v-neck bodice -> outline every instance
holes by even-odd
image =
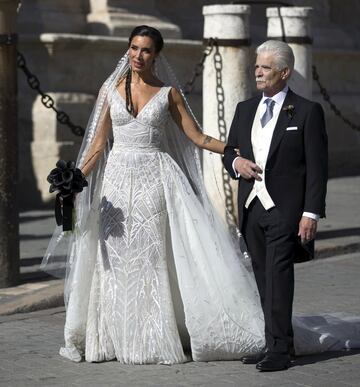
[[[168,101],[168,93],[172,87],[163,87],[153,96],[152,96],[139,112],[136,117],[132,116],[126,109],[126,103],[124,99],[115,88],[109,99],[114,141],[114,147],[128,148],[133,150],[147,148],[159,149],[163,133],[164,127],[169,118]]]
[[[151,104],[152,100],[156,98],[158,94],[162,92],[163,87],[159,87],[161,88],[151,96],[148,100],[138,112],[136,115],[137,116],[133,116],[135,119],[139,117],[143,110],[146,109],[147,105],[150,104]],[[118,89],[116,89],[116,91],[120,97],[123,101],[125,104],[126,102],[124,98],[120,93]]]
[[[140,111],[136,117],[132,116],[126,109],[126,103],[124,99],[119,93],[117,89],[114,90],[109,99],[114,141],[113,149],[119,148],[122,150],[136,151],[153,150],[159,150],[160,148],[165,124],[169,118],[169,103],[168,96],[171,86],[164,86],[152,97],[149,100]]]

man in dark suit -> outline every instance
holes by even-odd
[[[298,96],[288,88],[287,83],[294,66],[294,56],[292,50],[286,43],[278,41],[267,41],[257,48],[255,75],[257,88],[263,94],[238,104],[236,109],[223,159],[224,165],[232,177],[239,180],[238,196],[239,226],[244,236],[250,254],[264,314],[266,347],[263,353],[253,356],[246,356],[241,360],[245,363],[257,363],[256,368],[262,371],[274,371],[286,369],[290,364],[290,355],[293,351],[292,309],[294,288],[294,261],[310,259],[314,249],[313,241],[315,237],[318,219],[325,216],[325,202],[327,178],[327,139],[323,111],[321,105]]]

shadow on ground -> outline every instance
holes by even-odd
[[[322,354],[307,355],[296,357],[294,362],[294,366],[303,366],[311,364],[319,363],[333,359],[336,359],[349,356],[360,354],[360,350],[346,350],[342,351],[335,351],[320,353]]]

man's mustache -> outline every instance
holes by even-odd
[[[256,77],[255,80],[256,78],[256,82],[263,82],[264,80],[264,79],[260,77]]]

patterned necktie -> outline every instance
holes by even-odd
[[[266,110],[264,114],[261,118],[261,124],[263,128],[269,121],[270,121],[273,116],[273,109],[275,102],[275,101],[270,98],[269,98],[264,101],[264,102],[267,105]]]

